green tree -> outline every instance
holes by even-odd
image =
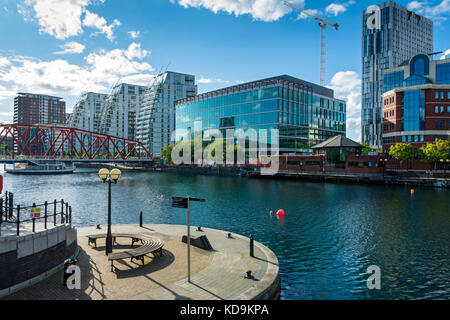
[[[407,164],[414,156],[415,152],[413,147],[409,144],[402,143],[398,143],[395,145],[391,146],[389,153],[391,156],[403,163],[403,161],[407,161]]]
[[[420,148],[420,154],[423,162],[430,163],[430,164],[434,163],[434,169],[436,170],[437,165],[441,160],[445,161],[450,159],[450,141],[440,139],[436,139],[434,143],[429,143],[425,145]]]
[[[361,144],[365,147],[362,149],[362,153],[370,153],[375,151],[374,149],[370,148],[369,144],[367,143],[363,143]]]
[[[175,146],[174,143],[173,145],[169,145],[165,146],[161,152],[161,158],[167,163],[173,162],[172,161],[172,152]]]

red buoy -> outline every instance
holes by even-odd
[[[277,216],[280,217],[284,217],[285,215],[285,211],[281,209],[277,212]]]
[[[272,216],[273,215],[273,211],[270,211],[270,215]]]

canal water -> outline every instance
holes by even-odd
[[[193,205],[191,217],[193,225],[221,229],[248,236],[253,234],[255,238],[273,250],[279,259],[282,283],[282,299],[450,299],[450,191],[435,189],[416,189],[416,193],[412,196],[409,188],[368,185],[249,179],[244,178],[179,175],[164,173],[124,172],[122,179],[113,188],[113,223],[118,224],[138,223],[139,212],[144,211],[144,223],[186,224],[186,210],[171,208],[171,196],[189,196],[206,198],[207,203]],[[39,203],[56,198],[66,200],[73,206],[73,223],[79,227],[107,222],[107,187],[98,178],[95,170],[82,170],[78,174],[58,176],[14,176],[5,174],[5,189],[14,192],[16,204],[29,205],[34,202]],[[373,265],[381,267],[381,290],[370,291],[367,287],[367,268]],[[287,215],[282,220],[270,216],[269,212],[284,209]]]

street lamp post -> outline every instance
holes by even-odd
[[[104,183],[108,183],[108,225],[106,241],[106,255],[112,253],[113,242],[111,228],[111,186],[113,181],[116,185],[122,174],[121,171],[117,169],[113,169],[111,172],[107,169],[101,169],[98,174],[100,178]]]

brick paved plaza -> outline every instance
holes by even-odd
[[[249,257],[249,238],[233,234],[233,239],[227,239],[228,232],[202,228],[203,232],[196,231],[197,228],[192,227],[191,236],[195,237],[206,235],[215,251],[207,251],[192,247],[191,252],[191,283],[187,283],[187,245],[181,242],[181,237],[186,234],[186,226],[160,225],[146,225],[142,228],[136,225],[114,225],[112,233],[124,233],[147,234],[159,238],[165,242],[163,256],[154,258],[151,254],[145,258],[145,266],[140,266],[141,262],[117,261],[113,264],[118,268],[113,274],[105,253],[105,240],[99,240],[96,248],[88,245],[87,235],[106,233],[106,228],[97,231],[95,227],[78,228],[78,241],[79,249],[77,258],[82,274],[82,289],[71,291],[62,286],[63,271],[61,271],[33,286],[12,294],[4,299],[73,300],[134,299],[170,300],[179,299],[183,300],[252,299],[274,299],[279,293],[279,279],[278,260],[270,250],[259,243],[255,241],[255,258]],[[130,239],[118,239],[119,245],[114,246],[114,252],[130,249]],[[244,279],[247,270],[252,270],[255,279]]]

